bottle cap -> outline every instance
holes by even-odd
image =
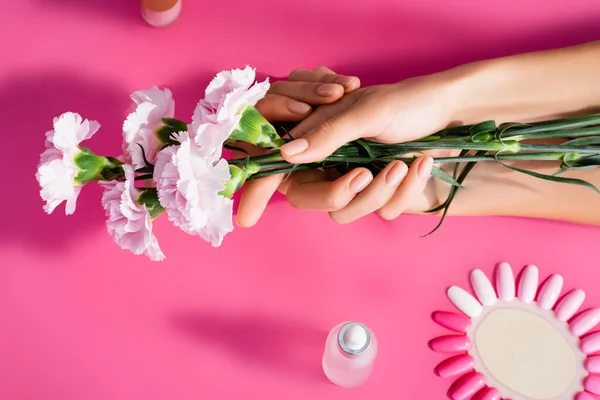
[[[352,355],[358,355],[363,353],[369,348],[371,341],[370,333],[368,328],[362,324],[355,322],[349,322],[340,329],[338,336],[338,343],[341,349],[346,353]]]
[[[142,0],[142,17],[147,23],[155,27],[162,27],[170,24],[177,20],[181,11],[181,0]]]

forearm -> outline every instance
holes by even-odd
[[[459,67],[440,74],[446,79],[454,83],[453,100],[457,106],[454,115],[455,121],[466,124],[479,122],[486,119],[493,119],[499,122],[524,122],[600,111],[600,41],[578,46],[477,62]]]
[[[503,122],[526,122],[600,112],[600,41],[570,48],[527,54],[470,64],[441,74],[454,87],[452,100],[457,106],[452,123],[469,124],[491,119],[499,124]],[[475,167],[464,184],[465,188],[459,191],[449,211],[449,215],[494,215],[528,217],[563,220],[580,223],[600,225],[600,194],[581,186],[550,182],[513,171],[492,162],[482,162]],[[600,168],[588,170],[570,171],[560,176],[583,179],[600,188]],[[513,165],[551,175],[560,167],[558,163],[517,163]],[[444,202],[450,187],[439,181],[431,184],[429,198]]]
[[[510,170],[493,162],[477,163],[464,184],[464,189],[459,190],[449,210],[449,215],[462,216],[479,216],[488,215],[526,217],[557,220],[586,224],[600,225],[600,195],[588,188],[570,184],[549,182]],[[600,188],[600,169],[596,169],[571,171],[560,176],[583,179]],[[514,165],[550,175],[557,170],[557,165],[550,163],[527,164],[522,163]],[[432,180],[432,190],[437,201],[444,201],[449,191],[449,187],[438,180]]]

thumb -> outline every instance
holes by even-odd
[[[281,147],[281,153],[285,160],[291,163],[300,164],[304,164],[319,161],[329,156],[340,147],[347,143],[365,136],[369,133],[369,113],[362,109],[351,108],[343,112],[322,122],[308,132],[301,138],[292,141]]]

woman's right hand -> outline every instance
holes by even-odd
[[[395,84],[366,87],[351,92],[335,103],[322,106],[305,119],[289,133],[297,139],[283,146],[281,150],[285,159],[292,163],[310,163],[327,157],[344,144],[360,138],[383,143],[400,143],[419,139],[447,127],[453,120],[454,110],[458,101],[453,83],[443,74],[408,79]]]

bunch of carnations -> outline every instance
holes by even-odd
[[[174,118],[174,101],[168,89],[151,88],[131,94],[135,109],[123,123],[123,153],[120,157],[101,156],[80,144],[100,130],[98,122],[85,120],[78,114],[69,111],[54,119],[53,129],[46,133],[46,150],[42,153],[36,177],[41,187],[40,195],[45,202],[44,210],[50,214],[61,202],[66,202],[66,214],[73,214],[81,187],[96,180],[103,188],[102,205],[106,212],[108,231],[119,246],[137,255],[146,254],[151,260],[158,261],[165,259],[153,230],[152,221],[165,212],[171,222],[188,234],[197,235],[216,246],[220,245],[225,235],[232,231],[233,195],[246,181],[269,175],[314,168],[334,168],[342,172],[364,165],[376,173],[389,162],[400,159],[410,164],[420,152],[438,149],[456,149],[457,156],[436,158],[432,175],[452,185],[448,199],[433,210],[446,212],[456,193],[475,164],[486,161],[496,162],[513,170],[551,181],[582,185],[598,191],[592,184],[581,180],[561,177],[560,173],[570,169],[594,168],[600,165],[600,116],[594,115],[583,118],[547,121],[533,124],[507,123],[497,126],[493,121],[443,130],[418,141],[395,144],[384,144],[358,140],[344,145],[330,156],[316,163],[299,165],[287,164],[278,150],[287,140],[255,108],[256,103],[265,96],[269,88],[268,80],[255,84],[255,70],[248,67],[219,73],[210,83],[195,110],[190,124]],[[560,166],[555,175],[546,175],[509,165],[512,160],[558,161]],[[222,158],[223,148],[236,149],[239,141],[265,149],[267,154],[228,160]],[[529,144],[530,139],[563,138],[560,144]],[[444,172],[438,165],[452,163],[456,166],[453,173]]]

